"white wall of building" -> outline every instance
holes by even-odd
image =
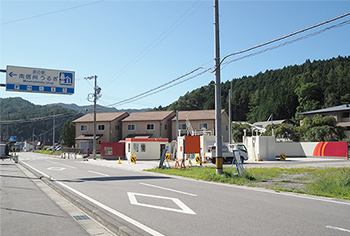
[[[244,143],[248,150],[248,154],[249,160],[261,159],[266,160],[275,160],[275,158],[280,156],[281,153],[285,153],[287,157],[309,157],[313,156],[313,153],[318,142],[276,142],[274,136],[255,136],[251,137],[244,137]]]
[[[131,161],[131,156],[134,155],[136,156],[136,160],[159,160],[161,155],[161,145],[165,145],[165,148],[170,145],[168,142],[160,141],[151,141],[147,140],[143,141],[127,141],[126,139],[125,146],[125,151],[126,157],[128,161]]]

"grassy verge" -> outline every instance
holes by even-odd
[[[208,181],[212,181],[224,183],[272,189],[276,191],[283,191],[301,193],[313,195],[337,198],[350,200],[350,168],[267,168],[253,168],[245,169],[245,173],[241,175],[234,175],[235,168],[230,173],[230,168],[224,168],[222,175],[216,175],[216,168],[202,167],[192,167],[185,170],[173,169],[161,169],[157,168],[149,170],[148,171],[172,175],[183,176]]]
[[[61,155],[62,151],[56,151],[52,152],[51,150],[38,150],[38,152],[42,154],[53,155]]]

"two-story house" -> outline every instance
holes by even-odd
[[[172,120],[172,140],[176,139],[179,131],[181,135],[186,135],[188,131],[187,132],[186,120],[188,119],[191,125],[194,132],[200,132],[205,130],[215,136],[215,110],[193,110],[189,111],[178,111],[178,118],[174,117]],[[229,142],[229,118],[224,109],[221,112],[221,128],[222,132],[223,142]],[[176,120],[178,120],[178,128],[176,128]]]
[[[122,125],[121,120],[128,116],[128,112],[114,112],[110,113],[96,113],[96,151],[101,151],[100,144],[103,142],[118,142],[122,137]],[[94,114],[90,113],[83,116],[73,121],[76,127],[76,142],[77,148],[83,148],[85,153],[88,146],[92,152],[93,148],[93,134]]]
[[[142,137],[159,138],[167,138],[171,140],[172,131],[171,128],[171,119],[174,117],[175,113],[174,111],[150,111],[146,112],[136,112],[132,113],[126,118],[122,120],[122,133],[123,139],[128,138]]]

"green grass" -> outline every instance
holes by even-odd
[[[233,168],[231,173],[230,168],[223,168],[223,175],[216,174],[216,167],[192,167],[181,170],[172,168],[168,169],[162,169],[156,168],[147,171],[180,176],[209,181],[231,184],[241,185],[253,187],[260,187],[281,191],[303,193],[312,195],[330,197],[350,200],[350,168],[328,168],[324,169],[320,168],[252,168],[246,169],[243,175],[234,175],[235,169]]]
[[[55,151],[53,152],[49,150],[38,150],[38,152],[42,154],[53,155],[61,155],[62,151]]]
[[[332,197],[337,198],[341,198],[350,200],[350,168],[333,168],[329,169],[325,169],[321,170],[315,172],[314,175],[317,179],[315,181],[307,185],[309,189],[309,194],[320,196]]]

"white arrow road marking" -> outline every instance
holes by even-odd
[[[46,169],[56,171],[61,171],[65,169],[64,167],[50,167]]]
[[[149,184],[145,183],[140,183],[140,184],[147,186],[161,189],[170,191],[183,194],[193,196],[197,196],[197,195],[189,193],[176,190],[172,189],[159,186]]]
[[[193,211],[183,203],[183,202],[176,198],[164,197],[163,196],[149,195],[145,194],[128,192],[129,199],[131,204],[136,205],[153,208],[164,210],[172,211],[182,213],[191,214],[195,214],[193,215],[197,214]],[[136,196],[140,196],[154,198],[169,200],[173,201],[176,204],[181,208],[179,209],[171,208],[153,205],[148,204],[140,203],[137,201]]]

